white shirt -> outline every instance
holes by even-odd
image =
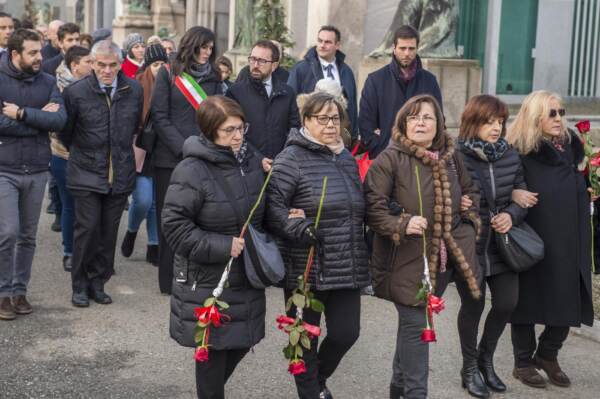
[[[329,78],[328,75],[326,68],[329,64],[330,66],[331,64],[332,68],[331,70],[335,81],[336,80],[341,86],[341,82],[338,69],[336,63],[335,65],[335,61],[331,63],[327,61],[320,57],[318,57],[321,64],[322,69],[324,78]]]
[[[270,77],[266,80],[262,82],[265,87],[268,97],[271,97],[272,92],[273,88],[272,81],[272,76],[268,76]]]

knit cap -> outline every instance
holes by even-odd
[[[91,44],[95,44],[96,42],[108,39],[112,34],[111,30],[106,28],[99,28],[92,33],[92,39],[93,43]]]
[[[168,62],[168,58],[165,50],[162,45],[157,43],[158,44],[152,44],[147,47],[145,51],[144,58],[144,65],[148,66],[157,61]]]
[[[137,44],[144,44],[144,39],[142,35],[138,33],[130,33],[125,39],[123,43],[123,50],[128,53],[129,53],[132,48]]]

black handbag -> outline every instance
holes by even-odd
[[[149,111],[142,129],[138,135],[136,139],[135,145],[139,148],[143,149],[149,154],[151,154],[154,148],[156,140],[156,134],[153,128],[152,120],[150,116],[150,112]]]
[[[244,236],[245,246],[243,253],[244,267],[246,276],[252,287],[258,289],[262,289],[276,284],[283,280],[285,273],[285,266],[277,245],[270,235],[259,231],[249,223]],[[217,183],[228,197],[232,199],[230,203],[233,208],[240,230],[245,222],[240,211],[233,201],[236,198],[233,191],[227,183],[225,177],[217,167],[206,163]]]
[[[523,221],[518,225],[513,225],[507,233],[502,234],[494,231],[496,246],[501,256],[507,265],[515,272],[523,272],[528,270],[544,258],[544,242],[539,236],[527,223]],[[490,219],[498,213],[493,193],[479,168],[475,165],[475,170],[479,178],[482,191],[488,203],[490,210]]]

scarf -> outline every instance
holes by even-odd
[[[509,145],[505,139],[501,137],[496,143],[491,143],[477,138],[473,138],[466,140],[460,140],[461,145],[470,150],[485,162],[495,162],[501,158],[509,148]]]
[[[208,77],[212,70],[212,66],[211,66],[210,62],[208,62],[204,64],[195,63],[191,64],[190,68],[189,73],[195,80],[200,81],[204,80]]]
[[[234,152],[234,155],[239,165],[242,166],[244,165],[247,155],[248,147],[246,139],[244,135],[243,141],[241,145],[239,150],[236,152]]]
[[[325,144],[319,141],[311,135],[309,131],[305,128],[301,128],[300,131],[303,137],[312,142],[321,146],[325,146],[329,148],[333,154],[339,155],[345,148],[342,138],[338,137],[337,143],[331,144]]]

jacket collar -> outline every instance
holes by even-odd
[[[316,45],[308,50],[304,58],[308,62],[312,65],[313,69],[318,68],[322,76],[322,70],[320,61],[316,49]],[[341,76],[341,67],[345,60],[346,56],[342,51],[338,50],[336,53],[335,63]]]
[[[559,153],[559,152],[548,140],[542,140],[542,141],[538,150],[527,155],[542,163],[553,165],[558,165],[562,163],[566,163],[565,157]],[[568,132],[570,137],[570,143],[564,146],[569,148],[573,155],[573,162],[575,166],[582,162],[585,155],[583,145],[580,139],[575,132],[568,128]]]
[[[390,70],[396,81],[404,85],[405,84],[402,78],[400,70],[400,66],[393,53],[391,59],[389,66]],[[423,68],[421,59],[419,55],[417,55],[415,60],[416,62],[416,72],[415,77],[410,81],[414,80],[419,73]]]
[[[125,76],[122,71],[119,71],[117,75],[117,87],[114,96],[113,101],[116,99],[119,93],[128,90],[130,87]],[[90,86],[91,86],[92,90],[99,94],[105,94],[104,90],[100,88],[100,85],[97,76],[93,70],[89,76],[85,78]]]
[[[4,52],[2,56],[0,56],[0,72],[5,74],[14,79],[29,82],[33,82],[34,79],[41,74],[41,70],[33,74],[18,70],[13,64],[8,52]]]

